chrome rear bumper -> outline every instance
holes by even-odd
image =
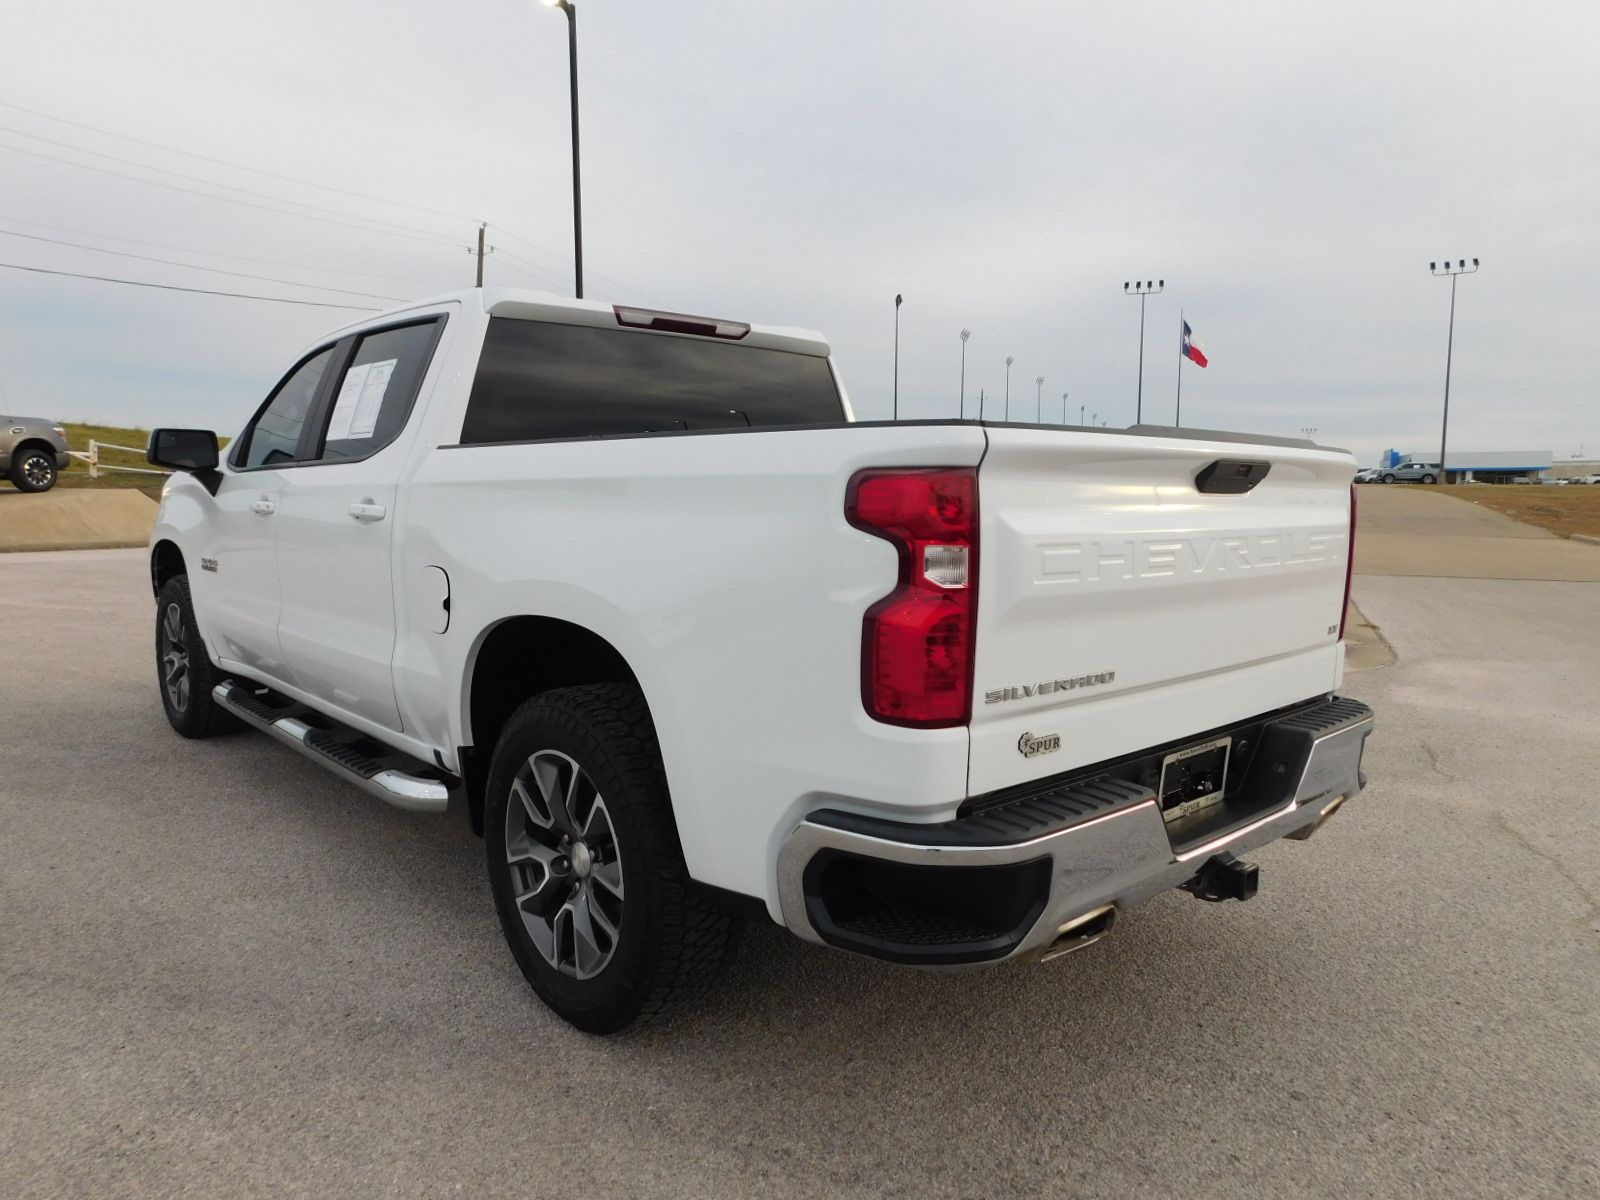
[[[1272,793],[1253,812],[1206,838],[1174,846],[1154,792],[1120,780],[1088,780],[1018,803],[1018,819],[1045,823],[1015,840],[994,840],[1003,823],[977,816],[936,826],[902,825],[827,812],[814,813],[794,830],[779,855],[778,886],[785,925],[805,939],[896,961],[939,966],[972,965],[1018,957],[1047,956],[1089,916],[1104,908],[1125,909],[1190,880],[1213,855],[1240,854],[1286,836],[1306,836],[1365,785],[1361,764],[1365,740],[1373,729],[1373,712],[1358,702],[1337,698],[1263,727],[1278,739],[1269,760],[1251,768],[1268,774]],[[900,912],[870,909],[870,892],[909,885],[919,899]],[[969,880],[983,895],[984,917],[967,921],[961,898]],[[997,891],[1010,898],[998,904],[988,899]],[[934,869],[918,873],[881,865]],[[947,929],[951,953],[939,950]],[[879,887],[874,879],[909,881]],[[830,887],[847,899],[829,900]]]

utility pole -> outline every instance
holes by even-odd
[[[1142,374],[1145,319],[1145,302],[1148,295],[1161,293],[1164,288],[1164,280],[1124,283],[1125,294],[1138,296],[1141,301],[1141,315],[1139,353],[1138,388],[1136,407],[1136,424],[1142,423]]]
[[[546,5],[560,8],[567,18],[569,31],[569,66],[572,166],[575,291],[576,298],[583,299],[583,260],[580,169],[579,116],[575,6],[571,0],[543,0]]]
[[[476,287],[482,288],[484,280],[485,232],[485,224],[481,222],[477,237],[476,264]]]
[[[1436,276],[1448,275],[1451,279],[1451,298],[1448,336],[1447,341],[1447,361],[1445,381],[1443,415],[1441,427],[1441,445],[1438,477],[1441,483],[1448,483],[1449,479],[1445,458],[1447,442],[1448,416],[1451,370],[1453,355],[1453,326],[1457,279],[1460,275],[1474,273],[1479,269],[1479,259],[1473,258],[1470,269],[1465,260],[1458,260],[1454,268],[1447,259],[1440,265],[1434,262],[1430,262],[1430,272]]]

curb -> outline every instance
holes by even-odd
[[[1600,545],[1600,536],[1584,534],[1571,534],[1571,540],[1577,541],[1593,545]]]

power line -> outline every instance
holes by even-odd
[[[43,268],[0,262],[0,268],[14,269],[34,273],[189,293],[307,306],[374,312],[380,310],[374,307],[282,298],[163,284]]]
[[[0,100],[0,107],[125,141],[287,182],[395,206],[449,219],[476,223],[475,219],[402,201],[372,195],[276,173],[146,140],[57,116]]]
[[[432,235],[433,231],[421,229],[377,218],[371,218],[262,192],[152,165],[138,160],[105,153],[6,126],[0,124],[0,131],[79,153],[204,185],[331,215],[369,222],[376,225],[412,233]]]
[[[566,288],[571,287],[571,276],[563,277],[553,271],[532,262],[503,247],[497,247],[495,251],[498,255],[515,263],[521,264],[525,269],[524,274],[533,272],[538,274],[529,276],[535,278],[540,275],[552,280],[561,287]]]
[[[541,254],[565,266],[569,261],[568,256],[551,251],[503,225],[487,222],[490,228],[496,229]],[[644,295],[628,285],[587,268],[586,273],[590,278],[610,284],[614,287],[648,300]],[[502,253],[510,253],[502,248]]]
[[[168,243],[129,238],[28,220],[0,214],[0,222],[49,230],[122,243],[271,266],[336,274],[358,276],[408,284],[421,284],[430,288],[438,286],[435,282],[408,277],[400,277],[379,273],[239,255],[207,249],[172,245]]]
[[[366,232],[455,247],[466,245],[443,237],[427,236],[381,228],[304,213],[290,211],[228,196],[221,196],[156,180],[152,180],[7,144],[0,143],[2,149],[148,185],[287,216],[360,230]]]
[[[291,286],[298,286],[341,294],[381,299],[401,303],[403,299],[379,294],[314,284],[301,281],[268,277],[255,274],[185,263],[129,252],[106,249],[58,239],[0,229],[0,235],[48,243],[98,253],[123,257],[165,265]]]

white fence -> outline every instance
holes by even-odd
[[[71,451],[72,457],[88,463],[90,479],[98,479],[100,471],[107,471],[162,476],[168,476],[172,472],[145,467],[133,467],[101,462],[99,452],[103,449],[121,451],[142,456],[146,453],[146,449],[122,446],[90,440],[87,452]]]

